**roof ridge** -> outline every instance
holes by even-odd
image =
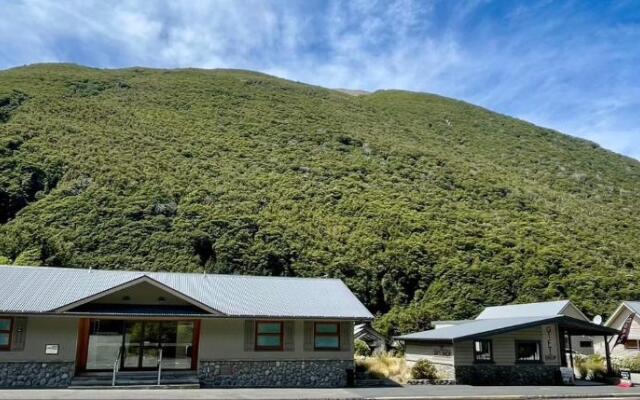
[[[58,267],[52,266],[31,266],[9,265],[0,264],[0,268],[17,268],[24,269],[24,268],[37,269],[81,271],[90,272],[125,273],[135,273],[150,277],[149,274],[161,274],[184,275],[194,275],[219,277],[240,278],[269,279],[285,279],[308,280],[337,281],[343,282],[340,278],[310,277],[286,276],[252,275],[230,274],[211,273],[191,272],[157,271],[130,270],[91,268]]]

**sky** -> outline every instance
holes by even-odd
[[[153,0],[0,0],[0,70],[40,62],[70,62],[104,69],[137,66],[164,68],[187,67],[248,69],[326,87],[368,90],[397,89],[434,93],[463,100],[600,144],[605,148],[640,160],[640,0],[493,1],[435,0],[332,1],[300,0],[253,1]]]

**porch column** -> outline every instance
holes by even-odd
[[[604,335],[605,356],[606,358],[607,374],[610,376],[614,375],[613,374],[613,370],[611,362],[611,357],[610,353],[608,336]]]
[[[568,333],[569,354],[570,364],[572,370],[574,369],[574,365],[573,354],[572,343],[571,334]]]

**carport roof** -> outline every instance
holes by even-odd
[[[561,316],[523,317],[484,319],[471,321],[463,324],[424,331],[400,336],[396,337],[397,340],[410,341],[418,341],[451,343],[458,342],[486,337],[550,323],[558,323],[558,325],[572,334],[597,335],[608,335],[617,334],[617,330],[570,317],[559,315]]]

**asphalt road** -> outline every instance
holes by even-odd
[[[260,399],[264,400],[283,399],[287,400],[296,399],[368,399],[391,400],[425,399],[446,400],[477,399],[487,400],[492,399],[503,400],[589,398],[597,399],[630,398],[640,399],[640,387],[622,389],[614,386],[564,386],[503,386],[483,387],[459,385],[449,386],[416,386],[373,388],[313,389],[185,389],[118,389],[90,390],[86,389],[74,390],[63,389],[19,390],[0,390],[0,400],[42,400],[46,399],[61,400],[177,400]]]

